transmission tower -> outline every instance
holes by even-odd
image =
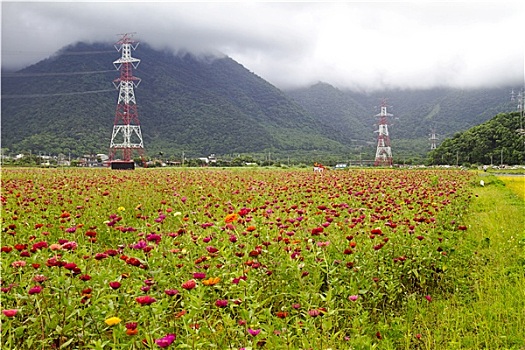
[[[513,89],[511,92],[511,101],[516,102],[517,100],[517,110],[519,113],[520,122],[520,126],[518,130],[516,131],[521,135],[525,135],[525,131],[523,123],[524,115],[525,92],[523,89],[522,89],[518,92],[517,96],[514,91]]]
[[[436,149],[437,147],[437,139],[438,141],[437,135],[434,128],[433,130],[432,128],[431,132],[430,137],[429,139],[431,143],[430,148],[432,150]]]
[[[378,134],[378,139],[374,166],[392,166],[392,153],[390,144],[390,140],[388,130],[388,117],[393,117],[393,115],[387,112],[387,107],[386,100],[384,98],[381,105],[381,112],[374,117],[379,117],[378,130],[376,131]]]
[[[132,39],[132,33],[121,34],[120,40],[114,45],[118,52],[121,52],[121,58],[113,62],[116,69],[120,71],[120,77],[113,81],[115,88],[119,90],[119,94],[110,146],[110,160],[112,169],[134,169],[134,163],[132,157],[133,150],[136,150],[144,163],[144,149],[138,114],[136,101],[134,93],[134,88],[138,86],[141,80],[133,75],[132,68],[136,69],[141,60],[132,57],[131,52],[137,48],[138,43]],[[121,158],[117,158],[117,153],[121,153]]]

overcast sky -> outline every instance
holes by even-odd
[[[2,1],[1,18],[2,69],[20,68],[44,59],[63,47],[78,41],[115,43],[119,33],[136,32],[134,38],[156,48],[185,49],[197,53],[215,51],[222,52],[274,85],[283,89],[310,85],[322,80],[337,87],[364,90],[388,88],[425,88],[437,86],[470,87],[519,86],[524,83],[525,29],[525,2],[433,2],[423,1],[401,2],[303,2],[182,3],[178,2],[24,2]],[[140,50],[133,55],[140,59]]]

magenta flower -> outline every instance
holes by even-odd
[[[260,333],[261,330],[259,329],[254,329],[248,328],[248,333],[253,336],[255,337],[256,336]]]
[[[429,303],[430,301],[431,303],[432,299],[430,295],[426,295],[425,298],[426,299],[427,299]]]
[[[174,334],[167,334],[165,337],[158,339],[155,340],[155,343],[161,348],[165,348],[172,344],[176,338],[176,335]]]
[[[358,295],[352,295],[350,296],[349,296],[348,300],[349,298],[349,300],[354,302],[357,301],[358,297]]]
[[[29,295],[38,294],[42,291],[42,287],[40,286],[35,286],[31,288],[30,288],[28,292]]]
[[[68,228],[64,231],[68,233],[72,233],[76,232],[77,227],[75,226],[73,226]]]
[[[198,279],[204,279],[206,276],[206,274],[201,272],[195,272],[197,273],[193,273],[193,278]]]
[[[140,241],[133,245],[132,247],[133,249],[137,249],[141,250],[145,248],[147,245],[147,243],[145,241],[141,240]]]
[[[150,234],[146,236],[147,241],[152,241],[156,243],[158,245],[161,240],[161,236],[157,234]]]
[[[174,296],[178,294],[180,292],[176,289],[166,289],[165,292],[166,295],[170,296]]]
[[[215,304],[216,306],[222,308],[226,307],[228,304],[228,300],[227,300],[220,299],[215,302]]]

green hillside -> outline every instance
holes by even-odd
[[[367,141],[374,141],[377,120],[373,116],[379,112],[378,108],[383,98],[387,100],[388,110],[395,115],[390,121],[389,130],[394,157],[399,163],[405,157],[425,157],[430,150],[429,136],[434,130],[440,142],[460,131],[466,130],[473,126],[481,124],[501,112],[510,112],[516,108],[515,103],[510,100],[511,88],[476,89],[466,90],[438,88],[425,90],[391,90],[368,93],[360,93],[338,89],[328,84],[320,83],[307,88],[288,91],[286,93],[312,114],[326,119],[339,130],[343,137],[337,139],[351,146],[354,152],[360,152]]]
[[[461,165],[465,163],[474,164],[485,164],[504,165],[525,164],[525,134],[523,130],[523,126],[525,122],[519,112],[511,113],[500,113],[488,121],[482,124],[456,134],[451,138],[446,140],[436,149],[429,154],[430,163],[435,164]]]
[[[176,56],[166,52],[156,51],[143,44],[132,55],[143,60],[133,74],[143,80],[135,91],[142,132],[147,153],[181,154],[184,150],[187,156],[204,156],[211,153],[222,154],[261,152],[300,152],[318,150],[328,153],[344,153],[345,146],[323,134],[324,126],[290,98],[273,86],[228,57],[196,57],[188,54]],[[119,75],[111,63],[119,57],[113,46],[77,44],[67,48],[54,57],[16,73],[2,75],[2,146],[18,152],[27,151],[51,153],[65,153],[69,150],[78,155],[85,153],[107,153],[109,144],[118,94],[111,83]]]

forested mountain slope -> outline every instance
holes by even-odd
[[[429,149],[428,136],[434,129],[440,140],[484,122],[498,113],[515,110],[515,103],[510,102],[510,87],[480,90],[433,89],[429,90],[395,90],[367,93],[341,90],[325,83],[291,91],[282,91],[227,56],[198,56],[154,50],[143,42],[132,55],[142,61],[133,74],[142,80],[135,92],[146,152],[151,156],[162,152],[167,156],[185,153],[189,158],[212,154],[271,154],[277,157],[298,157],[306,160],[322,155],[344,160],[351,156],[373,157],[375,150],[377,112],[382,98],[386,98],[391,112],[395,115],[389,127],[394,157],[414,156],[425,157]],[[65,48],[52,57],[17,72],[2,72],[2,147],[14,152],[82,154],[108,152],[118,94],[111,82],[120,76],[112,63],[121,56],[112,45],[78,43]]]

